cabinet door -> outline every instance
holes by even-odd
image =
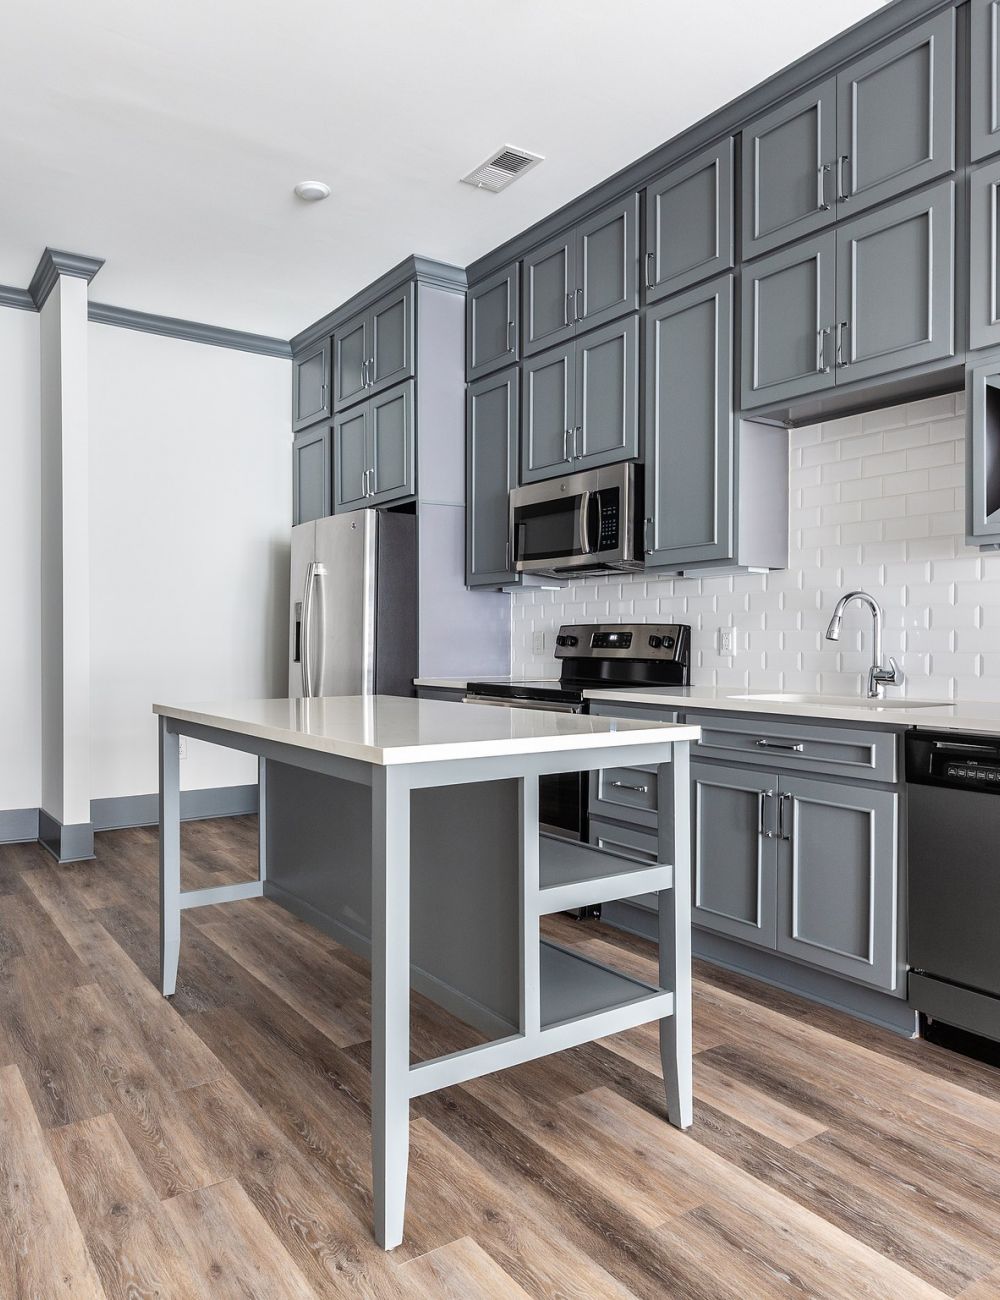
[[[577,232],[577,279],[571,311],[579,329],[588,329],[616,319],[638,309],[638,194],[631,194],[627,199],[599,212],[580,225]]]
[[[516,361],[518,354],[518,265],[514,264],[468,290],[467,298],[467,380],[472,381]]]
[[[293,360],[293,430],[297,431],[331,416],[329,380],[330,360],[330,340],[324,340],[308,352]]]
[[[743,258],[752,257],[832,224],[836,216],[833,166],[836,154],[836,81],[831,79],[772,110],[744,128],[742,134]]]
[[[572,342],[565,346],[522,364],[521,472],[520,481],[524,483],[547,478],[571,469],[573,461],[572,444],[575,424],[576,380],[576,347]]]
[[[523,264],[523,321],[522,350],[525,357],[573,337],[575,332],[576,248],[575,232],[570,231],[525,257]]]
[[[466,582],[470,586],[499,586],[515,578],[511,566],[508,493],[517,483],[518,367],[512,367],[494,376],[471,384],[467,391],[467,439],[466,448],[467,496],[466,504],[467,550]]]
[[[833,360],[833,325],[835,320],[836,236],[830,232],[747,265],[742,270],[742,406],[747,409],[827,389],[835,383]]]
[[[842,208],[846,201],[853,207],[867,207],[923,185],[955,169],[955,11],[949,9],[848,66],[837,78],[838,129],[838,192]]]
[[[734,434],[732,377],[732,277],[728,275],[674,298],[646,312],[645,443],[646,518],[653,520],[646,566],[675,566],[730,557],[733,553],[733,474]]]
[[[367,497],[370,461],[369,416],[369,404],[365,403],[335,417],[333,427],[333,448],[334,514],[363,507],[369,503]]]
[[[954,355],[954,184],[949,181],[839,227],[837,234],[837,383],[847,383]]]
[[[674,168],[646,189],[646,245],[644,270],[647,303],[652,303],[731,268],[734,262],[733,219],[733,141],[730,137],[682,166]]]
[[[1000,208],[1000,160],[995,160],[971,172],[970,184],[970,345],[973,349],[1000,344]]]
[[[777,951],[888,991],[895,989],[897,980],[897,926],[898,922],[897,851],[898,796],[894,793],[782,775],[779,827]]]
[[[577,469],[591,468],[637,457],[639,450],[638,425],[638,316],[628,318],[582,336],[576,343],[576,425],[571,443]]]
[[[293,445],[293,524],[298,524],[331,514],[330,431],[328,427],[323,427],[307,433],[295,439]]]
[[[368,355],[369,331],[367,316],[360,316],[337,331],[334,337],[334,387],[335,409],[339,410],[363,398],[366,394],[366,371]]]
[[[973,161],[990,156],[1000,150],[1000,0],[970,0],[971,36],[971,157]]]
[[[776,937],[776,840],[765,835],[765,823],[774,805],[775,777],[713,763],[691,763],[692,800],[693,868],[692,921],[698,926],[773,950]]]
[[[368,402],[371,453],[369,491],[369,504],[378,505],[413,495],[415,491],[415,459],[413,417],[413,381],[372,399]]]
[[[408,284],[378,301],[369,313],[369,364],[367,376],[367,389],[369,396],[405,379],[412,378],[414,371],[413,325],[413,284]]]

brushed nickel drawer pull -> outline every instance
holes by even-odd
[[[787,744],[774,742],[760,738],[755,741],[755,746],[759,748],[767,748],[780,751],[800,753],[804,751],[804,742],[798,742]]]
[[[619,781],[611,781],[610,787],[643,794],[649,793],[649,787],[645,785],[634,785]]]

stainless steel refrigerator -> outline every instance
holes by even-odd
[[[417,602],[417,542],[416,515],[367,509],[303,523],[292,528],[290,604],[289,697],[371,694],[413,695],[413,679],[418,673]]]

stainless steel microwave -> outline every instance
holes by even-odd
[[[516,571],[546,575],[642,569],[644,560],[641,497],[641,469],[633,463],[621,463],[515,488],[510,494],[510,534]]]

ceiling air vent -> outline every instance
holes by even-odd
[[[543,160],[543,156],[506,144],[483,163],[461,178],[461,182],[496,193],[505,188],[521,175]]]

